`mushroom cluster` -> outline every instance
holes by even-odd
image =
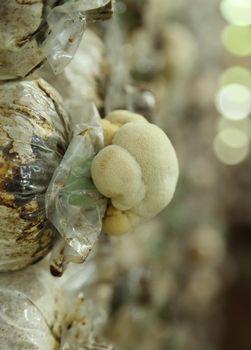
[[[94,184],[101,193],[110,200],[103,222],[104,230],[111,235],[118,235],[126,233],[130,231],[138,224],[155,216],[169,203],[173,196],[178,178],[178,164],[175,151],[170,141],[164,132],[155,125],[148,122],[145,118],[140,115],[121,110],[111,112],[103,121],[103,125],[105,142],[105,147],[97,154],[92,163],[91,171]]]

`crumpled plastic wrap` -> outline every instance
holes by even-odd
[[[79,12],[74,11],[74,12],[65,13],[64,11],[60,12],[61,6],[52,10],[47,19],[48,24],[51,30],[49,35],[43,45],[43,51],[54,73],[57,74],[61,72],[70,61],[74,55],[77,49],[80,42],[86,26],[86,20],[85,15]]]
[[[14,79],[27,76],[40,66],[46,58],[47,58],[55,74],[60,73],[70,61],[74,55],[78,47],[84,32],[87,21],[96,15],[87,16],[87,11],[92,12],[107,5],[111,0],[66,0],[61,2],[60,7],[56,0],[21,1],[11,0],[0,2],[0,79],[5,80]],[[25,24],[20,29],[20,21]]]
[[[112,350],[113,347],[105,343],[97,337],[97,333],[95,327],[95,320],[94,307],[84,296],[79,289],[81,285],[74,289],[74,292],[70,293],[65,289],[66,285],[57,283],[59,280],[54,279],[48,272],[43,261],[18,272],[4,273],[0,274],[0,346],[6,350],[81,350],[85,349],[100,350]]]
[[[67,262],[81,263],[85,260],[102,230],[102,219],[106,209],[107,201],[96,189],[91,179],[90,169],[92,160],[95,155],[103,146],[103,133],[99,115],[94,105],[89,105],[86,109],[86,116],[85,121],[74,119],[74,125],[72,125],[72,138],[67,150],[59,166],[55,171],[47,191],[46,198],[46,213],[51,223],[55,226],[62,238],[57,244],[53,250],[51,261],[51,272],[55,275],[61,275]]]
[[[63,71],[66,65],[71,61],[81,41],[86,25],[87,18],[86,17],[86,12],[102,7],[108,4],[111,0],[64,0],[63,4],[52,9],[47,17],[47,22],[50,29],[50,33],[45,41],[43,45],[43,50],[54,73],[57,74]]]
[[[64,1],[64,4],[53,8],[46,19],[50,29],[50,33],[45,41],[43,45],[43,49],[48,60],[55,74],[62,72],[65,67],[72,59],[80,43],[86,26],[86,11],[93,10],[106,5],[110,0],[75,0],[70,1]]]

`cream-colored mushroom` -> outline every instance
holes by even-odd
[[[156,126],[148,122],[142,116],[124,111],[115,111],[106,117],[103,123],[105,137],[111,144],[107,146],[98,153],[93,161],[91,170],[94,183],[97,188],[105,197],[110,198],[111,202],[104,219],[104,228],[107,233],[112,235],[125,233],[134,228],[136,224],[151,218],[157,214],[169,203],[173,196],[178,178],[178,164],[175,151],[168,138],[164,132]]]

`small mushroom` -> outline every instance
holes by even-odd
[[[170,141],[164,132],[158,127],[150,123],[143,117],[139,115],[125,111],[119,110],[111,113],[104,119],[103,123],[105,142],[106,146],[97,154],[92,163],[91,172],[94,183],[98,190],[106,197],[110,199],[110,204],[106,212],[103,223],[103,227],[106,232],[111,235],[118,235],[126,233],[134,228],[137,224],[153,217],[159,213],[172,199],[176,186],[178,175],[178,164],[175,151]]]

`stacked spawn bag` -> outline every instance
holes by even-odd
[[[54,171],[60,162],[68,144],[69,136],[69,117],[62,107],[60,96],[43,79],[32,79],[1,83],[0,88],[0,159],[1,163],[0,188],[0,219],[1,223],[0,230],[1,239],[0,244],[0,271],[20,269],[28,265],[46,255],[50,248],[56,232],[45,217],[44,203],[45,193]]]
[[[47,59],[54,71],[62,71],[64,66],[72,57],[80,41],[86,20],[105,17],[110,13],[108,1],[89,1],[67,2],[66,7],[57,5],[64,5],[63,1],[10,1],[0,3],[0,162],[0,271],[0,347],[9,350],[25,349],[56,350],[79,350],[83,348],[108,349],[104,344],[98,344],[94,335],[91,314],[82,296],[76,296],[81,287],[76,288],[72,294],[65,293],[64,285],[59,286],[49,273],[43,262],[27,267],[47,254],[51,247],[57,234],[56,228],[48,222],[45,211],[45,194],[54,172],[61,162],[74,133],[71,128],[74,123],[64,108],[58,92],[42,79],[30,74]],[[63,28],[67,30],[60,38],[60,33]],[[56,46],[56,52],[49,49]],[[83,10],[91,10],[87,14]],[[15,272],[10,271],[25,268]]]

